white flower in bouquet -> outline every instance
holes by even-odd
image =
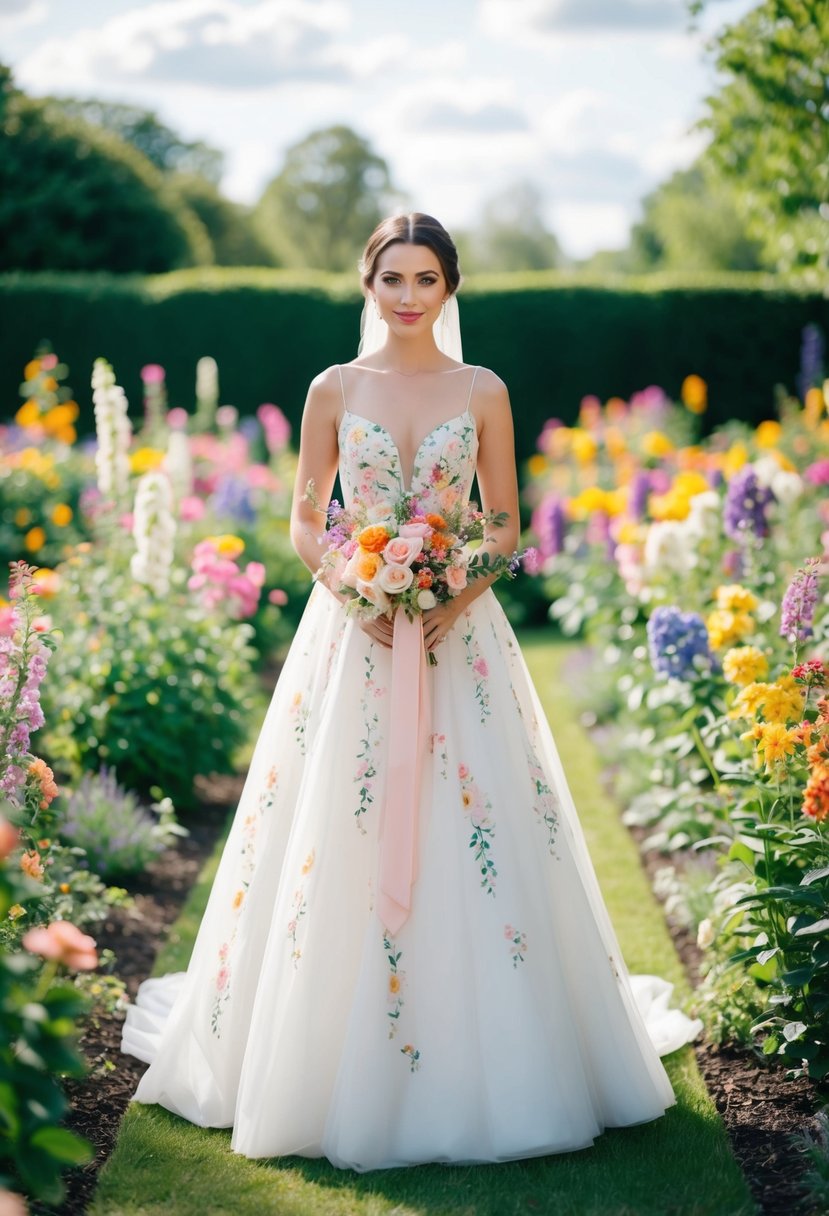
[[[173,501],[171,486],[167,475],[158,471],[151,471],[143,476],[138,483],[135,500],[133,529],[136,551],[131,560],[131,572],[136,581],[146,585],[158,596],[165,595],[169,587],[170,570],[173,562],[176,525],[172,511]]]
[[[99,358],[94,362],[92,380],[94,411],[97,437],[96,468],[98,487],[103,498],[108,499],[118,497],[128,482],[130,472],[129,451],[132,434],[132,427],[127,413],[128,403],[122,388],[116,384],[113,369],[105,359]]]

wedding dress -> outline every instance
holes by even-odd
[[[324,1156],[337,1166],[363,1170],[423,1162],[495,1162],[587,1147],[604,1128],[654,1120],[676,1101],[660,1057],[695,1037],[702,1026],[668,1005],[672,986],[654,976],[629,976],[601,896],[558,753],[514,634],[491,588],[474,600],[437,649],[438,665],[428,668],[431,725],[421,773],[416,865],[410,916],[394,935],[378,917],[377,879],[387,772],[392,651],[372,641],[319,583],[313,588],[268,711],[186,972],[147,979],[127,1013],[121,1049],[150,1063],[131,1100],[161,1105],[200,1126],[232,1127],[231,1148],[247,1157]],[[345,500],[378,505],[406,490],[416,493],[424,511],[439,512],[471,490],[478,448],[470,385],[466,409],[434,427],[420,442],[408,487],[393,437],[382,425],[345,409],[339,431],[340,478]]]

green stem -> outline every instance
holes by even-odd
[[[691,732],[694,739],[698,751],[712,777],[714,783],[715,789],[719,792],[722,783],[709,752],[703,740],[699,729],[695,721],[691,723]]]

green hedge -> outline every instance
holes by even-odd
[[[552,272],[487,278],[461,287],[461,308],[465,358],[494,368],[509,385],[515,413],[519,456],[529,455],[544,420],[553,415],[572,422],[583,394],[626,396],[653,383],[675,396],[685,375],[693,371],[709,381],[711,404],[703,423],[708,430],[731,416],[757,422],[773,413],[773,388],[778,383],[794,389],[803,325],[814,321],[829,335],[829,299],[783,288],[768,276],[746,275],[694,281],[665,277],[592,283]],[[249,414],[263,401],[276,401],[297,424],[309,380],[327,364],[349,360],[356,352],[361,301],[354,276],[328,276],[320,273],[206,268],[144,278],[44,274],[0,276],[0,369],[4,418],[13,413],[21,369],[41,338],[48,338],[71,369],[71,381],[82,409],[81,431],[92,429],[89,375],[94,358],[102,354],[112,362],[137,415],[141,408],[140,367],[154,361],[167,368],[171,404],[192,405],[195,362],[201,355],[212,354],[219,363],[222,400]]]

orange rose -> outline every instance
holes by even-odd
[[[373,554],[378,554],[382,552],[389,540],[389,535],[385,528],[379,525],[371,525],[362,529],[356,538],[361,548]]]
[[[369,582],[374,578],[383,562],[378,552],[362,549],[358,549],[356,555],[355,569],[356,577],[364,581]]]

